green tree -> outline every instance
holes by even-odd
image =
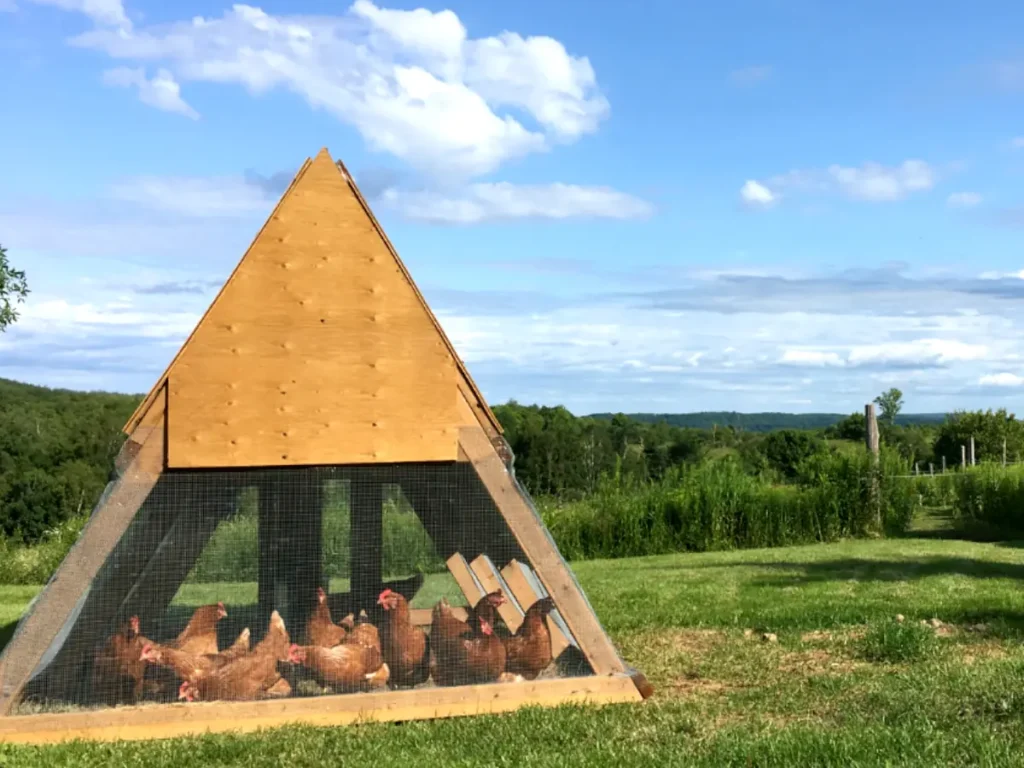
[[[806,431],[784,429],[768,434],[761,443],[761,449],[770,467],[789,479],[797,477],[800,464],[815,454],[827,452],[826,443],[818,436]]]
[[[826,436],[837,439],[862,442],[866,439],[866,421],[864,413],[854,412],[840,421],[836,424],[825,431]]]
[[[14,269],[9,263],[6,249],[0,245],[0,333],[17,320],[18,316],[15,305],[24,301],[28,293],[25,272]]]
[[[975,441],[975,455],[978,462],[986,461],[1001,462],[1004,439],[1007,447],[1007,457],[1009,461],[1018,461],[1024,454],[1024,424],[1004,409],[989,411],[957,411],[949,415],[946,422],[940,427],[934,446],[934,453],[939,462],[944,455],[950,467],[961,462],[961,446],[968,446],[972,436]]]
[[[879,416],[880,420],[886,422],[891,426],[895,424],[896,418],[903,406],[903,393],[897,388],[893,387],[876,397],[874,401],[879,407],[881,412]]]

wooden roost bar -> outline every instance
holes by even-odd
[[[143,738],[262,727],[293,722],[337,725],[362,719],[397,720],[503,711],[525,705],[585,701],[638,701],[652,692],[640,673],[626,668],[511,470],[501,427],[347,171],[324,150],[304,164],[205,314],[124,428],[128,437],[113,480],[76,545],[24,618],[0,660],[0,741],[46,742],[74,738]],[[523,682],[195,705],[128,706],[57,714],[14,714],[25,695],[56,690],[84,669],[98,636],[134,614],[165,611],[222,522],[236,514],[243,491],[254,489],[256,596],[253,641],[264,632],[266,617],[277,611],[297,638],[328,580],[324,564],[325,493],[321,471],[347,482],[349,590],[328,595],[333,616],[365,609],[372,621],[383,620],[376,599],[386,585],[411,599],[425,582],[422,574],[393,584],[384,584],[384,506],[387,487],[400,490],[470,605],[485,592],[499,588],[510,599],[500,607],[500,617],[513,633],[532,603],[549,596],[555,607],[546,620],[553,655],[588,671],[581,676]],[[431,625],[430,610],[412,610],[413,624]]]

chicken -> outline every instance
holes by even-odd
[[[457,638],[466,633],[471,632],[470,622],[476,613],[486,601],[496,608],[505,603],[506,600],[500,589],[486,595],[479,600],[476,605],[467,610],[467,621],[460,620],[453,614],[446,598],[442,598],[438,605],[443,605],[446,610],[438,611],[436,605],[432,615],[432,622],[430,636],[432,646],[442,642]]]
[[[455,636],[443,634],[446,629],[450,633],[458,620],[451,613],[451,609],[446,600],[440,601],[433,610],[432,633],[439,626],[442,630],[442,636],[433,646],[435,664],[432,670],[435,682],[439,685],[446,686],[497,681],[505,671],[506,654],[504,645],[493,629],[496,618],[496,601],[485,597],[470,611],[467,623],[468,631]]]
[[[251,652],[255,654],[269,654],[279,661],[287,661],[291,644],[290,637],[280,614],[275,610],[271,615],[267,633]]]
[[[318,682],[342,692],[350,692],[367,689],[375,679],[380,677],[379,671],[386,670],[381,654],[377,649],[354,642],[348,642],[329,648],[314,645],[308,646],[291,645],[289,658],[291,662],[305,667],[311,671]]]
[[[217,668],[202,670],[185,679],[179,688],[179,698],[189,701],[232,700],[248,700],[288,695],[291,691],[290,685],[281,677],[277,666],[279,661],[288,661],[290,639],[280,614],[275,610],[271,616],[270,624],[266,635],[251,652],[231,660]]]
[[[378,603],[385,610],[385,618],[382,626],[381,641],[384,660],[390,671],[390,684],[395,687],[404,686],[414,686],[425,682],[429,675],[429,643],[426,633],[419,627],[412,625],[409,606],[403,595],[386,588],[379,594]]]
[[[251,633],[249,628],[245,628],[239,635],[235,642],[225,650],[218,653],[218,656],[228,660],[246,655],[250,650],[250,641]]]
[[[94,693],[109,704],[125,701],[138,702],[143,692],[146,662],[141,657],[142,650],[149,641],[140,634],[140,625],[138,616],[133,616],[114,635],[110,637],[94,659],[92,685]]]
[[[513,675],[519,675],[528,680],[534,680],[552,661],[551,639],[546,620],[554,605],[552,598],[548,596],[538,600],[527,610],[522,624],[513,636],[505,639],[506,659],[506,671]]]
[[[306,637],[309,644],[326,648],[330,648],[343,642],[347,634],[345,627],[334,624],[327,601],[327,596],[323,588],[318,588],[318,603],[316,609],[307,622],[306,629]]]
[[[173,642],[166,645],[178,650],[193,654],[216,654],[218,650],[216,624],[227,615],[223,602],[199,607],[194,613],[188,624]]]
[[[356,643],[367,647],[374,648],[380,653],[382,649],[380,634],[377,628],[365,618],[365,612],[360,616],[360,622],[353,625],[345,642],[348,643]]]
[[[177,649],[169,645],[165,646],[149,642],[142,649],[140,660],[172,669],[180,680],[188,680],[224,666],[228,663],[247,654],[249,649],[250,630],[246,627],[229,649],[215,654],[197,654]]]

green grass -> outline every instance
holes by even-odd
[[[626,657],[644,671],[656,687],[656,696],[643,705],[522,711],[504,716],[333,729],[292,728],[243,737],[219,736],[155,743],[28,748],[0,747],[0,766],[56,768],[60,766],[291,766],[407,764],[436,766],[865,765],[1024,765],[1024,589],[1024,543],[972,543],[938,537],[848,541],[822,545],[583,562],[573,566],[603,622]],[[0,623],[19,612],[34,591],[26,588],[0,588]],[[921,627],[920,620],[941,619],[938,629]],[[778,642],[761,639],[770,631]]]

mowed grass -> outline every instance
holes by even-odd
[[[658,691],[643,705],[524,710],[510,715],[333,729],[287,728],[245,736],[218,736],[150,743],[74,744],[44,748],[0,747],[0,766],[40,766],[304,766],[408,763],[433,766],[870,765],[1024,765],[1024,549],[1013,543],[979,543],[933,538],[843,542],[829,545],[579,563],[573,567],[602,620],[627,659],[645,672]],[[32,592],[0,589],[0,617],[16,614]]]

